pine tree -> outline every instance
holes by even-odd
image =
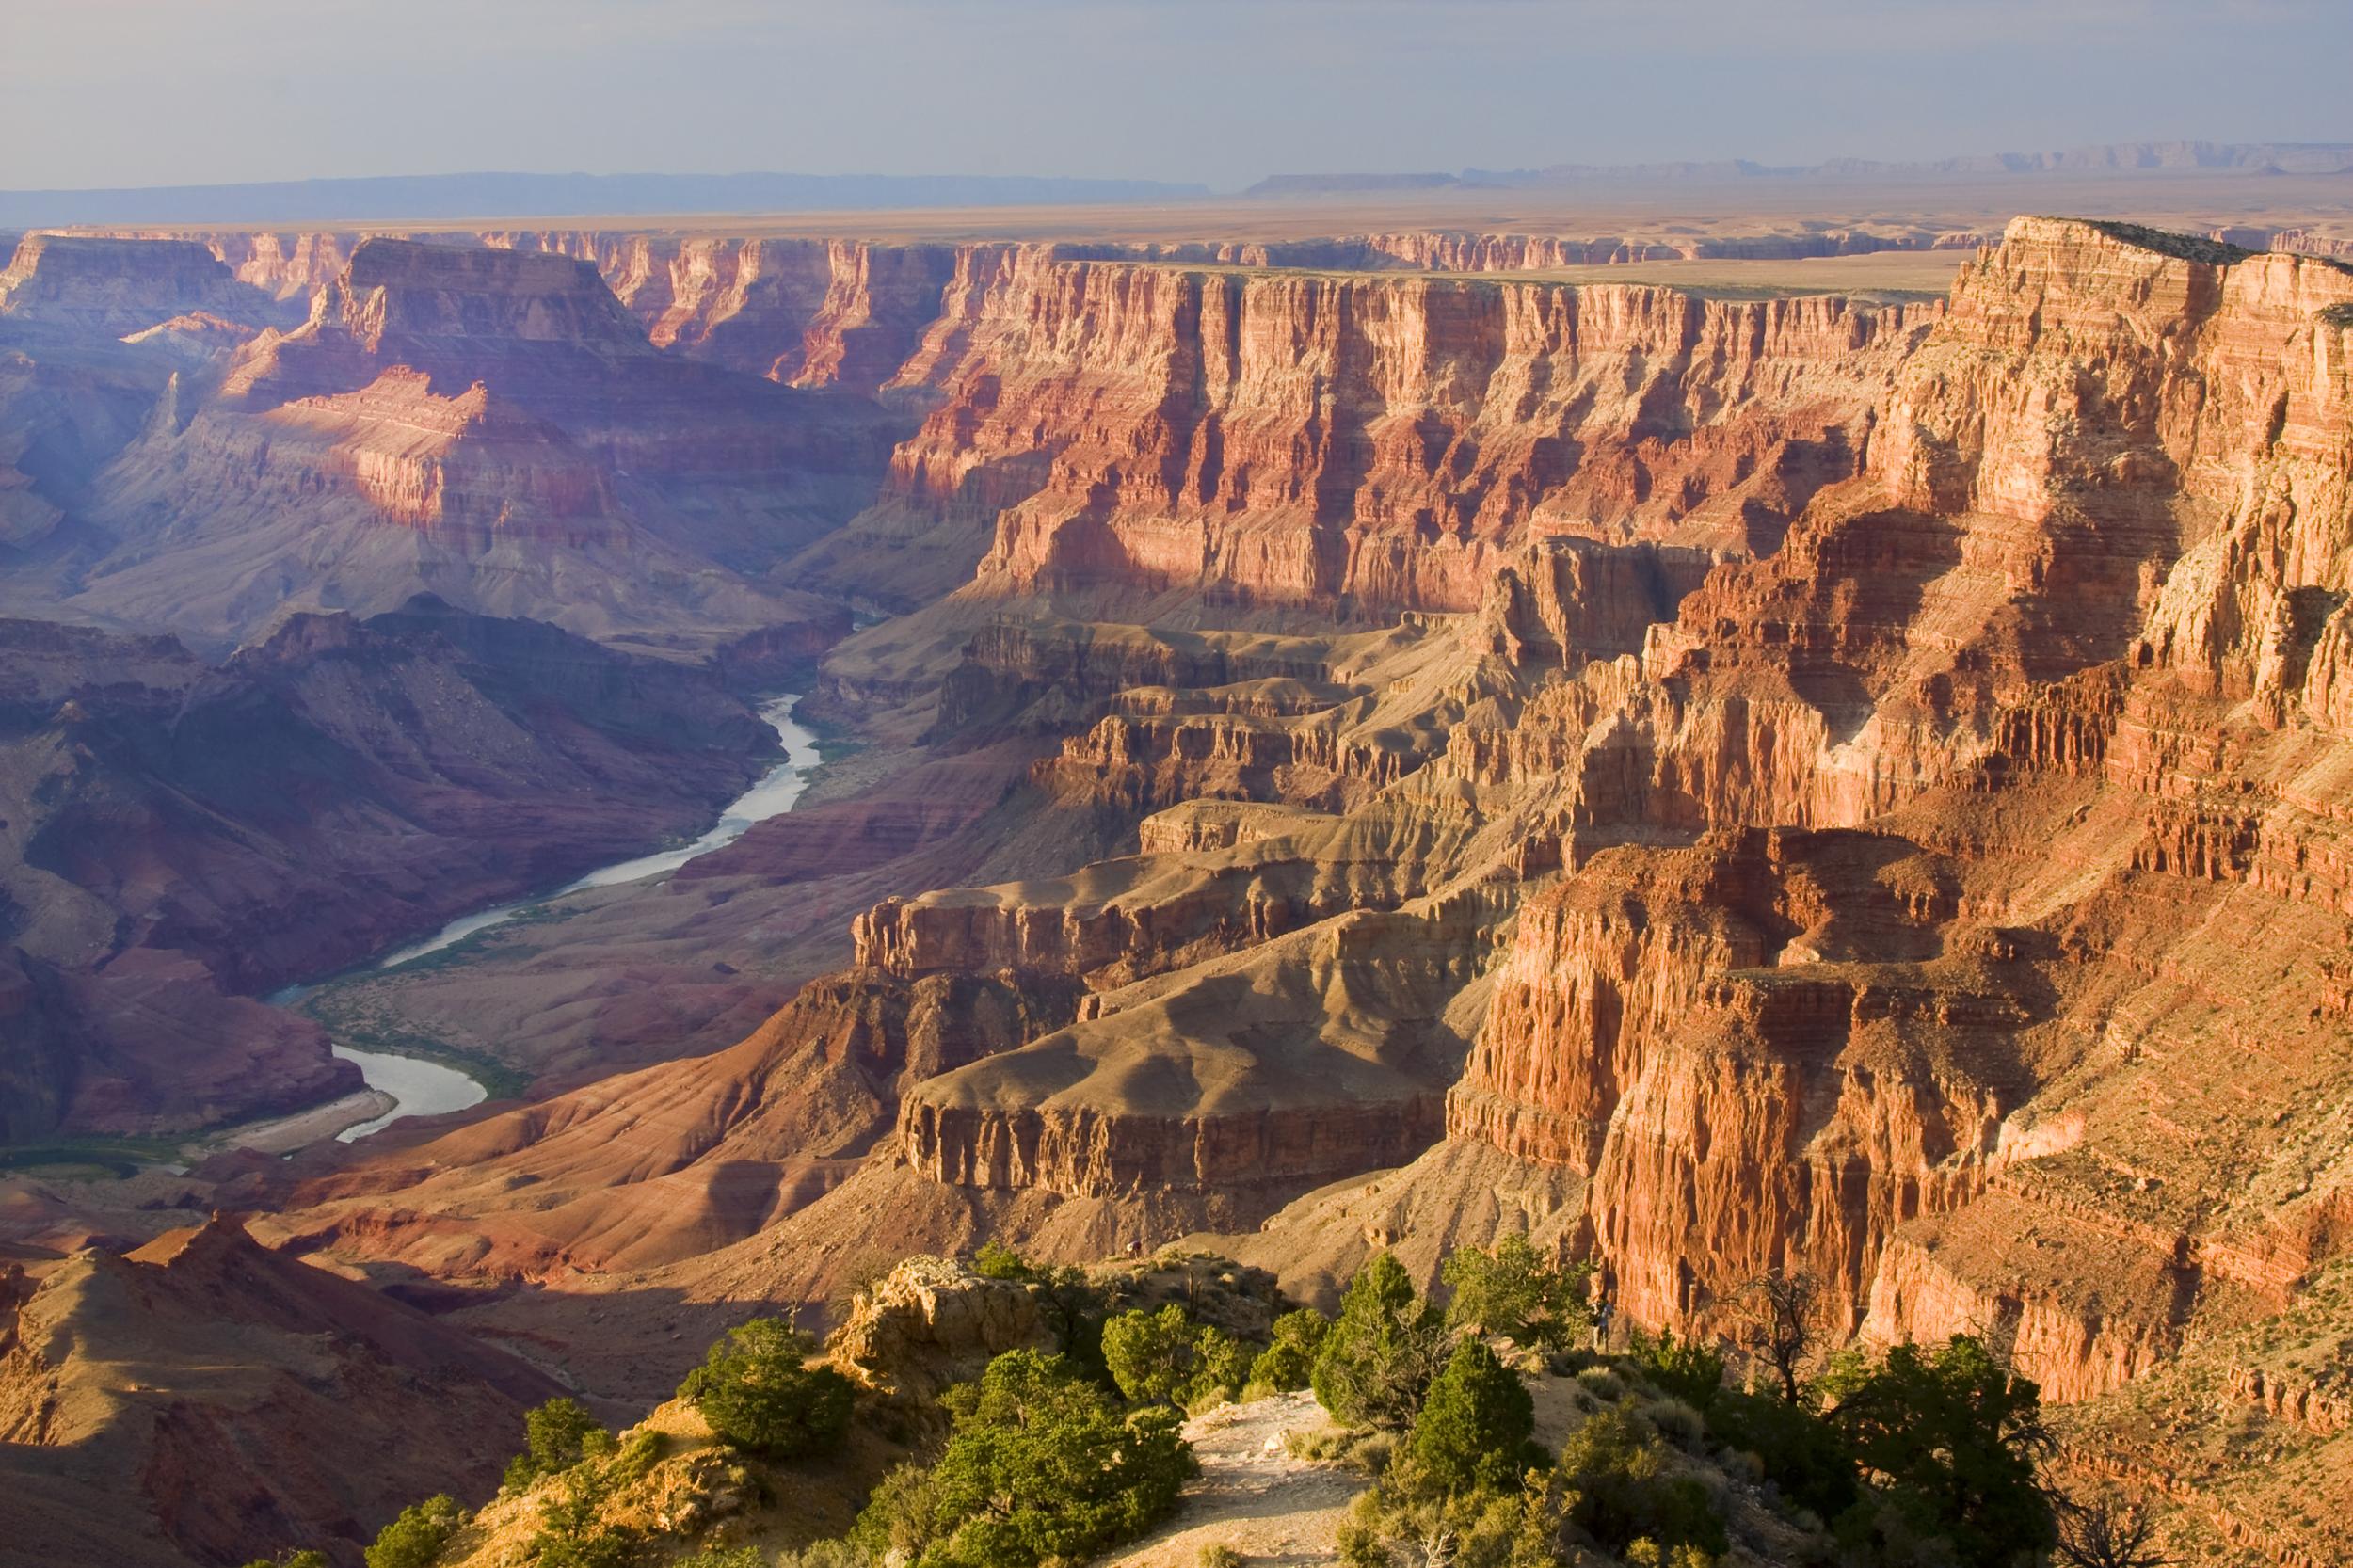
[[[1435,1483],[1454,1493],[1516,1487],[1533,1457],[1529,1451],[1533,1426],[1532,1400],[1519,1377],[1502,1365],[1483,1341],[1467,1338],[1457,1345],[1444,1370],[1433,1380],[1412,1432],[1408,1452]]]
[[[1404,1269],[1386,1252],[1372,1256],[1351,1283],[1338,1316],[1320,1351],[1310,1383],[1326,1411],[1344,1423],[1401,1429],[1411,1422],[1445,1355],[1446,1336],[1436,1310],[1419,1298]]]

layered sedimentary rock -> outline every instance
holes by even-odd
[[[1449,1117],[1452,1132],[1588,1176],[1597,1253],[1639,1317],[1699,1318],[1768,1268],[1802,1268],[1836,1285],[1849,1319],[1881,1338],[1996,1327],[2057,1398],[2094,1396],[2179,1351],[2186,1326],[2282,1305],[2333,1241],[2285,1242],[2311,1193],[2272,1213],[2225,1196],[2269,1180],[2229,1151],[2337,1071],[2345,1038],[2325,1021],[2328,952],[2345,937],[2336,813],[2312,787],[2337,768],[2327,632],[2343,584],[2348,416],[2345,328],[2332,316],[2353,275],[2320,263],[2101,226],[2023,219],[1959,280],[1951,312],[1902,370],[1860,482],[1818,501],[1773,560],[1720,570],[1646,650],[1647,680],[1598,747],[1586,703],[1555,697],[1567,769],[1608,781],[1570,814],[1572,880],[1529,910]],[[2145,1051],[2247,1082],[2252,1103],[2228,1107],[2176,1080],[2165,1122],[2207,1128],[2185,1145],[2152,1126]],[[1855,826],[1851,836],[1774,837],[1757,850],[1598,848],[1615,837],[1777,824]],[[2260,1030],[2291,1037],[2247,1079]],[[2239,953],[2264,947],[2259,987]]]
[[[844,401],[822,412],[770,382],[661,355],[588,263],[508,250],[373,238],[356,245],[341,273],[312,294],[309,321],[290,332],[265,331],[225,365],[176,377],[162,415],[92,483],[87,516],[109,544],[76,576],[70,600],[87,611],[170,625],[202,640],[236,640],[266,626],[284,603],[388,609],[422,590],[471,608],[550,618],[584,633],[643,648],[705,653],[756,644],[774,662],[808,658],[847,627],[839,611],[752,578],[858,507],[888,441],[879,409]]]
[[[1734,554],[1768,550],[1813,492],[1858,469],[1872,407],[1932,312],[1858,308],[1832,298],[1724,304],[1653,288],[1211,272],[1112,263],[1050,261],[1009,252],[969,291],[972,324],[938,406],[895,458],[881,515],[947,526],[995,517],[976,592],[1175,590],[1273,604],[1469,609],[1501,557],[1531,536],[1646,537]]]
[[[1271,1196],[1401,1160],[1430,1143],[1441,1124],[1440,1084],[1451,1073],[1461,1047],[1443,1021],[1447,994],[1465,978],[1461,947],[1441,915],[1364,912],[1195,967],[1066,1029],[914,1087],[901,1102],[900,1157],[931,1180],[982,1188],[1043,1190],[1080,1198],[1151,1192],[1220,1196],[1241,1217]]]
[[[873,700],[937,756],[1024,755],[999,800],[949,836],[975,849],[934,891],[863,902],[854,962],[738,1052],[516,1112],[311,1189],[316,1245],[460,1275],[647,1266],[693,1302],[818,1299],[876,1245],[958,1246],[989,1232],[1060,1257],[1211,1225],[1307,1290],[1381,1245],[1413,1258],[1513,1228],[1593,1258],[1632,1319],[1713,1329],[1760,1272],[1801,1270],[1826,1283],[1836,1326],[1870,1341],[1984,1331],[2066,1402],[2204,1432],[2217,1390],[2294,1444],[2333,1442],[2329,1318],[2353,1266],[2344,1126],[2353,877],[2344,810],[2352,274],[2327,262],[2110,226],[2025,219],[1962,269],[1947,310],[1897,316],[1818,302],[1729,307],[1646,290],[1255,275],[1131,260],[968,252],[917,382],[946,394],[901,456],[889,504],[907,539],[1003,512],[981,582],[945,606],[862,634],[835,664],[834,701]],[[989,1020],[982,1048],[863,1052],[844,1025],[921,992],[957,997]],[[2328,1551],[2250,1500],[2221,1440],[2189,1487],[2285,1553]],[[591,1192],[609,1144],[644,1178]]]
[[[233,275],[204,246],[186,240],[144,241],[79,235],[33,234],[22,239],[0,277],[0,331],[16,332],[30,328],[119,338],[194,312],[260,326],[277,315],[269,297]]]
[[[968,1064],[1070,1020],[1079,988],[1049,977],[932,976],[916,979],[863,968],[812,982],[746,1040],[712,1057],[620,1075],[489,1119],[349,1173],[275,1197],[301,1210],[297,1230],[305,1245],[354,1248],[438,1272],[558,1280],[578,1272],[662,1265],[725,1249],[819,1200],[851,1176],[889,1125],[903,1086]],[[531,1189],[533,1202],[519,1210],[510,1198],[519,1186]]]

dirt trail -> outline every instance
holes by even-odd
[[[1311,1565],[1337,1561],[1336,1534],[1351,1501],[1369,1484],[1363,1476],[1339,1466],[1292,1458],[1284,1448],[1281,1437],[1286,1431],[1323,1427],[1329,1420],[1309,1392],[1299,1392],[1218,1409],[1188,1422],[1184,1430],[1201,1464],[1201,1474],[1186,1488],[1176,1514],[1159,1531],[1106,1560],[1101,1568],[1196,1568],[1204,1546],[1225,1544],[1252,1564]]]

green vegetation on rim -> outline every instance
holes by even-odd
[[[724,1336],[679,1391],[704,1419],[682,1427],[678,1411],[615,1435],[574,1400],[555,1399],[531,1412],[504,1489],[480,1520],[446,1496],[426,1499],[383,1527],[368,1568],[522,1561],[543,1568],[1062,1568],[1144,1535],[1174,1512],[1196,1464],[1176,1400],[1225,1401],[1255,1350],[1359,1400],[1355,1429],[1294,1428],[1280,1445],[1295,1460],[1340,1465],[1373,1478],[1337,1529],[1337,1554],[1349,1568],[1554,1568],[1569,1560],[1639,1568],[1720,1568],[1737,1553],[1849,1568],[2029,1568],[2055,1548],[2078,1564],[2073,1543],[2147,1542],[2141,1516],[2098,1497],[2079,1504],[2044,1483],[2039,1391],[1972,1337],[1896,1349],[1875,1363],[1847,1352],[1818,1376],[1786,1384],[1773,1358],[1749,1351],[1742,1387],[1729,1376],[1733,1348],[1659,1333],[1614,1354],[1589,1348],[1580,1302],[1561,1293],[1586,1276],[1523,1244],[1498,1246],[1444,1270],[1470,1286],[1470,1301],[1443,1315],[1390,1256],[1375,1255],[1351,1282],[1338,1323],[1300,1308],[1236,1335],[1194,1314],[1231,1314],[1234,1298],[1193,1291],[1197,1257],[1186,1256],[1187,1299],[1110,1316],[1102,1366],[1038,1348],[1005,1351],[936,1400],[946,1430],[822,1361],[814,1342],[780,1320],[752,1320]],[[780,1552],[743,1510],[792,1508],[815,1487],[855,1486],[830,1530]],[[1060,1275],[991,1244],[966,1280],[1035,1294]],[[1102,1308],[1139,1279],[1109,1266],[1059,1283]],[[1485,1321],[1533,1299],[1550,1304],[1505,1336]],[[1232,1568],[1242,1555],[1213,1536],[1197,1551],[1201,1568]],[[1552,1449],[1535,1442],[1539,1403],[1550,1412]],[[1541,1402],[1527,1379],[1550,1374]]]
[[[128,1177],[144,1168],[179,1163],[191,1138],[164,1137],[96,1137],[0,1146],[0,1171],[13,1171],[52,1179],[100,1179]]]

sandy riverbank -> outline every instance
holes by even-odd
[[[289,1115],[244,1125],[216,1136],[208,1141],[222,1149],[248,1148],[269,1154],[286,1153],[336,1136],[347,1128],[388,1114],[397,1103],[393,1096],[379,1090],[365,1089]]]

